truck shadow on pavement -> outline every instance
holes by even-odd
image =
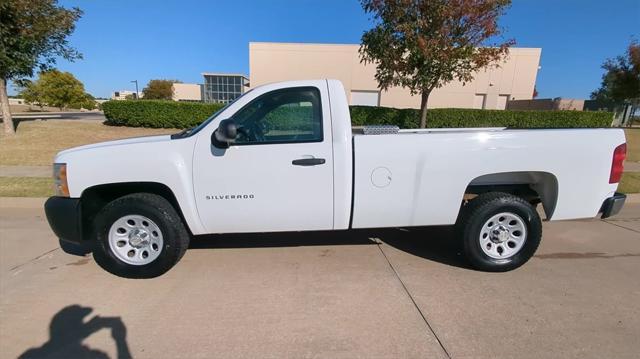
[[[29,349],[19,356],[20,359],[43,358],[109,358],[108,354],[100,350],[90,348],[82,343],[88,337],[102,329],[110,329],[117,348],[117,359],[132,358],[126,339],[126,328],[120,317],[101,317],[97,315],[87,321],[83,321],[94,309],[77,305],[71,305],[62,309],[54,315],[49,326],[50,332],[50,339],[41,346]]]
[[[393,228],[356,230],[262,233],[201,235],[193,237],[189,249],[244,248],[258,248],[312,246],[348,245],[379,245],[383,243],[401,251],[429,260],[447,265],[469,269],[471,268],[462,255],[462,247],[451,226],[431,227]],[[384,246],[380,247],[384,252]]]
[[[315,246],[338,245],[375,245],[376,243],[366,236],[366,233],[358,231],[307,231],[303,232],[252,233],[230,234],[217,234],[196,236],[192,238],[189,249],[239,248],[258,248],[281,247]]]
[[[380,239],[388,245],[406,253],[432,261],[451,266],[472,270],[474,270],[464,257],[463,252],[462,243],[460,239],[456,234],[453,226],[433,226],[429,227],[397,228],[380,230],[381,234]]]

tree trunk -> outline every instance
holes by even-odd
[[[427,122],[427,106],[428,100],[431,90],[427,90],[422,93],[421,104],[421,115],[420,128],[426,128]]]
[[[14,135],[15,133],[12,116],[10,111],[7,91],[6,84],[7,83],[5,78],[0,78],[0,105],[2,113],[2,117],[4,125],[4,130],[5,134],[10,135]]]

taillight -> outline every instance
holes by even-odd
[[[623,163],[626,157],[626,143],[620,145],[615,148],[613,155],[612,164],[609,181],[611,184],[620,182],[623,172]]]

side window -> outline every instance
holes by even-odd
[[[322,116],[320,98],[320,94],[317,88],[311,87],[300,87],[273,91],[260,96],[248,104],[234,115],[233,119],[238,127],[238,136],[234,144],[294,143],[303,142],[319,142],[323,140],[322,129]]]

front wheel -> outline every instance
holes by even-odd
[[[96,261],[102,268],[115,275],[128,278],[152,278],[163,274],[175,265],[184,254],[188,246],[190,237],[179,215],[170,203],[164,198],[155,194],[143,193],[136,193],[121,197],[107,204],[97,215],[95,221],[95,236],[97,241],[94,251],[94,257]]]
[[[541,219],[534,207],[522,198],[505,193],[487,193],[479,196],[473,200],[463,209],[461,220],[458,225],[459,232],[462,237],[465,255],[475,268],[486,271],[499,272],[512,270],[526,263],[534,254],[540,244],[542,233]]]

